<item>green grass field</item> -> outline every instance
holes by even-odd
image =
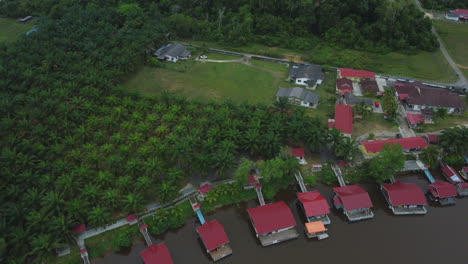
[[[208,47],[219,48],[254,54],[258,54],[267,56],[278,57],[299,62],[305,61],[323,65],[361,69],[374,71],[379,73],[419,79],[424,80],[451,83],[457,80],[456,74],[445,59],[440,51],[432,52],[425,52],[421,51],[414,55],[408,55],[396,52],[392,52],[385,54],[380,54],[333,47],[325,45],[320,45],[309,51],[304,51],[294,50],[276,47],[269,47],[258,44],[252,44],[242,47],[230,47],[211,42],[191,41],[183,41],[199,45],[205,44]]]
[[[5,18],[1,18],[0,16],[0,42],[11,41],[15,40],[17,38],[21,35],[25,34],[26,32],[35,27],[35,26],[32,22],[26,23],[20,23],[13,19]]]
[[[435,20],[434,24],[439,34],[443,40],[450,54],[464,74],[468,79],[468,47],[466,43],[468,42],[468,25],[464,24],[456,23],[448,21],[439,20]]]
[[[197,62],[185,72],[179,72],[171,69],[143,67],[136,73],[127,80],[123,85],[131,91],[135,91],[144,95],[156,95],[165,90],[181,94],[189,98],[204,98],[221,100],[230,99],[237,101],[248,101],[254,103],[261,102],[269,104],[273,101],[279,85],[280,81],[286,77],[283,72],[272,72],[268,69],[263,70],[248,66],[241,63],[227,63]]]

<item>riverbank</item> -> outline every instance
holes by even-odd
[[[427,216],[394,216],[388,208],[386,203],[376,184],[364,184],[364,188],[369,192],[374,204],[375,219],[348,224],[340,212],[332,208],[331,217],[332,223],[329,227],[330,238],[324,241],[310,240],[303,234],[298,239],[265,248],[261,247],[249,221],[246,208],[258,206],[257,201],[250,201],[237,206],[228,206],[206,215],[206,219],[216,219],[224,225],[234,251],[233,255],[218,263],[269,263],[274,264],[295,263],[307,261],[334,263],[349,262],[355,260],[363,264],[372,264],[376,262],[383,264],[404,263],[424,263],[428,264],[449,263],[462,263],[466,258],[463,247],[466,243],[466,234],[459,231],[466,229],[466,219],[468,215],[468,211],[462,209],[468,206],[468,199],[459,199],[457,205],[445,208],[430,206]],[[182,228],[157,237],[159,241],[163,241],[168,245],[175,263],[211,263],[202,243],[199,239],[195,229],[198,224],[196,217],[189,218]],[[136,244],[127,255],[110,254],[103,258],[93,259],[94,264],[116,264],[139,263],[139,252],[146,248],[141,244]],[[298,225],[298,230],[302,233],[305,219],[296,203],[296,186],[292,185],[289,189],[278,194],[275,200],[285,200],[292,209]],[[422,174],[408,176],[398,176],[399,180],[416,183],[426,191],[429,184]],[[332,190],[331,186],[317,185],[317,189],[330,201]]]

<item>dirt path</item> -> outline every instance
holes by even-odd
[[[458,67],[464,69],[468,69],[468,66],[464,66],[464,65],[457,64]]]

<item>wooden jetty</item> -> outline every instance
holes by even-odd
[[[420,187],[413,183],[405,183],[397,181],[389,184],[382,184],[380,188],[390,208],[395,215],[425,214],[428,212],[426,208],[427,202],[426,198]]]
[[[214,261],[216,261],[232,254],[232,250],[229,244],[230,242],[228,237],[225,231],[223,226],[216,220],[212,221],[209,221],[197,228],[197,232],[199,235],[205,246],[207,251],[210,255]]]
[[[259,239],[262,246],[267,246],[279,243],[285,241],[297,238],[299,235],[296,229],[297,224],[290,208],[282,201],[259,206],[254,208],[250,208],[247,210],[252,224]]]
[[[456,187],[454,185],[444,181],[437,181],[429,185],[428,195],[430,200],[436,201],[437,202],[441,205],[443,206],[452,205],[456,204],[456,198],[455,198],[458,194]]]
[[[155,245],[151,245],[146,249],[140,253],[141,256],[143,260],[144,264],[172,264],[174,263],[168,248],[167,247],[164,243],[160,243],[162,244]]]

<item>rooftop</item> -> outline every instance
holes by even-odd
[[[73,232],[78,234],[79,233],[85,232],[86,230],[86,226],[83,224],[79,224],[81,225],[74,226],[72,229]]]
[[[410,83],[395,83],[394,86],[400,100],[405,100],[408,104],[441,107],[448,107],[460,109],[465,109],[465,105],[462,99],[457,95],[451,92],[447,89],[431,88],[419,82],[412,82]]]
[[[353,117],[352,108],[348,105],[335,105],[335,121],[333,127],[346,134],[352,134],[353,132]]]
[[[287,228],[296,226],[296,222],[292,213],[290,209],[285,202],[281,201],[279,202],[267,204],[263,206],[259,206],[254,208],[250,208],[247,210],[253,223],[256,232],[260,235]]]
[[[341,77],[356,78],[366,78],[375,79],[375,73],[373,72],[368,71],[351,69],[347,68],[340,68],[340,75]]]
[[[285,88],[281,87],[278,91],[276,95],[278,97],[295,97],[303,101],[307,102],[311,102],[316,105],[319,101],[319,95],[315,93],[308,91],[305,89],[297,87],[289,88]]]
[[[345,210],[353,210],[358,209],[369,208],[373,207],[372,202],[367,192],[363,188],[358,185],[348,185],[350,186],[338,187],[333,188],[336,195],[340,198],[340,202],[342,203]]]
[[[366,79],[360,82],[361,88],[364,92],[369,91],[379,92],[378,84],[377,84],[376,80],[372,79]]]
[[[387,192],[388,196],[389,203],[394,206],[407,205],[426,205],[427,201],[423,192],[419,186],[413,183],[405,183],[399,181],[389,184],[382,184],[382,188]]]
[[[304,157],[304,148],[294,148],[291,150],[291,154],[295,157]]]
[[[169,251],[167,247],[163,242],[162,244],[154,245],[150,245],[147,249],[140,253],[141,257],[142,257],[145,264],[173,264],[173,261]]]
[[[382,140],[378,140],[362,142],[367,152],[372,153],[376,153],[381,151],[386,144],[399,144],[404,147],[402,148],[405,150],[423,148],[427,147],[429,145],[428,143],[424,138],[420,137],[410,137],[406,138],[392,139]]]
[[[422,123],[424,123],[425,119],[424,119],[423,115],[419,114],[414,114],[410,112],[407,112],[407,118],[410,124],[412,125],[416,125]]]
[[[209,221],[197,228],[197,232],[198,232],[204,244],[208,251],[212,251],[221,246],[230,242],[223,227],[218,221],[214,220],[215,221]]]
[[[458,195],[456,188],[453,184],[443,181],[436,181],[436,182],[430,185],[429,184],[429,188],[434,197],[441,198],[454,197]]]
[[[455,184],[463,182],[463,181],[459,174],[453,168],[453,167],[447,165],[441,168],[443,173],[450,182]]]
[[[363,98],[357,97],[353,94],[351,93],[347,93],[346,95],[345,93],[345,98],[346,104],[351,105],[355,105],[360,103],[363,102],[368,106],[373,106],[373,102],[372,99],[368,98]]]
[[[209,184],[206,184],[202,185],[199,189],[200,193],[205,194],[209,192],[211,189],[212,191],[212,186]]]
[[[329,214],[330,212],[330,207],[326,199],[321,195],[319,191],[310,191],[312,192],[298,193],[297,193],[299,201],[301,202],[303,206],[305,211],[306,217],[318,216],[320,215]]]
[[[459,15],[468,16],[468,9],[458,9],[450,11],[451,13]]]
[[[316,221],[314,222],[310,222],[305,224],[307,231],[307,232],[312,234],[313,233],[323,232],[327,230],[324,225],[322,221]]]
[[[338,89],[343,90],[353,90],[352,81],[350,79],[346,78],[339,78],[341,79],[337,79],[336,84]]]
[[[183,45],[179,43],[170,43],[160,48],[154,52],[154,55],[158,57],[158,59],[164,59],[166,55],[167,56],[176,57],[186,57],[192,53]]]
[[[306,78],[312,80],[322,80],[326,77],[321,66],[319,65],[298,65],[292,67],[289,73],[289,75],[293,77],[294,78]]]

